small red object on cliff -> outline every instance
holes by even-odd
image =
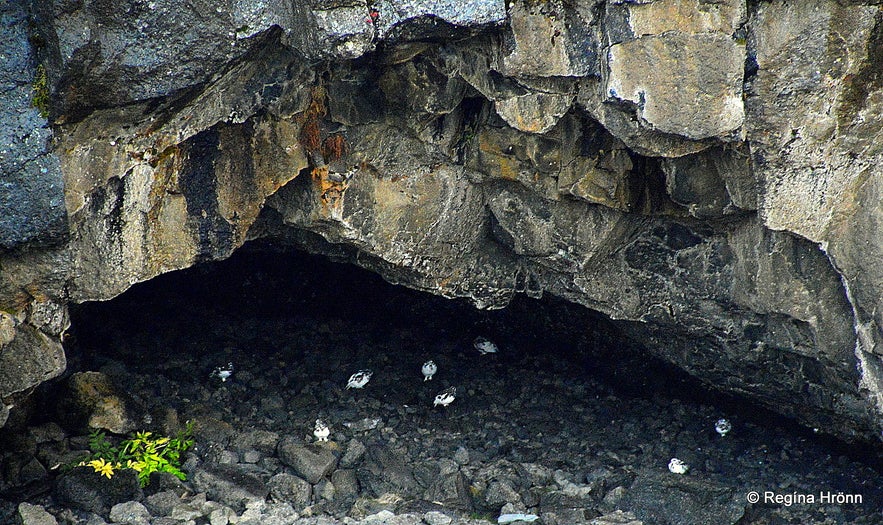
[[[366,23],[373,24],[377,22],[380,16],[380,14],[378,10],[374,8],[369,8],[369,15],[365,20]]]

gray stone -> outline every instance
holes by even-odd
[[[285,473],[280,473],[275,475],[268,481],[268,485],[271,497],[277,501],[290,503],[296,509],[302,509],[310,505],[312,496],[312,486],[308,481],[293,475]]]
[[[56,422],[50,422],[38,426],[29,428],[28,433],[34,440],[38,444],[57,442],[64,440],[66,436],[65,432]]]
[[[236,434],[233,442],[235,447],[239,450],[245,452],[252,449],[266,455],[271,455],[275,453],[279,438],[278,433],[266,430],[257,429],[246,432]]]
[[[341,468],[351,468],[357,465],[362,459],[366,451],[366,448],[362,442],[354,438],[348,442],[345,453],[341,458],[340,463]]]
[[[0,476],[0,483],[5,491],[24,490],[28,492],[34,487],[45,486],[49,486],[49,475],[46,469],[38,458],[27,452],[20,451],[15,454],[9,453],[5,455],[2,462],[4,467]],[[27,488],[31,485],[31,489]]]
[[[437,19],[443,22],[442,29],[447,23],[455,27],[480,29],[506,20],[507,15],[505,2],[498,0],[468,0],[453,2],[442,0],[432,0],[410,3],[398,3],[387,0],[381,0],[373,4],[380,14],[377,23],[378,36],[398,42],[402,40],[444,36],[451,33],[447,30],[434,30],[435,24],[424,24],[431,19]]]
[[[152,472],[149,477],[149,493],[155,493],[168,491],[178,495],[179,497],[190,492],[189,487],[180,479],[176,476],[168,472]],[[181,469],[188,472],[192,470],[189,466]]]
[[[473,508],[472,499],[468,487],[467,480],[456,463],[450,460],[441,459],[439,463],[439,471],[431,485],[426,490],[423,496],[425,500],[441,503],[446,507],[469,512]]]
[[[258,463],[262,457],[261,453],[255,450],[249,450],[242,453],[241,457],[243,463],[252,464]]]
[[[369,489],[378,496],[388,492],[404,495],[415,494],[418,489],[418,483],[409,466],[400,458],[403,457],[386,446],[378,445],[368,446],[368,457],[371,463],[359,470],[359,481],[367,480]],[[373,476],[366,476],[366,470],[370,470]]]
[[[517,1],[511,3],[509,14],[515,44],[512,52],[504,58],[504,70],[506,74],[517,77],[582,76],[598,74],[598,42],[590,26],[595,21],[589,6],[577,5],[556,1],[540,3]]]
[[[590,525],[643,525],[643,521],[637,519],[632,513],[619,510],[615,511],[615,512],[601,516],[590,521]]]
[[[40,505],[33,505],[26,502],[18,504],[18,511],[17,516],[19,525],[57,525],[57,519],[46,511],[44,507]]]
[[[78,372],[70,376],[67,382],[67,392],[58,405],[58,413],[61,420],[74,427],[79,423],[85,420],[90,428],[107,430],[117,434],[123,434],[136,430],[142,423],[143,417],[147,412],[124,390],[118,387],[110,376],[100,372]]]
[[[756,209],[756,198],[757,188],[754,175],[750,173],[747,152],[731,149],[712,148],[696,154],[672,159],[664,159],[661,166],[666,174],[666,189],[674,201],[688,208],[690,215],[699,218],[712,218],[735,212]]]
[[[738,522],[745,512],[744,494],[739,493],[731,487],[718,484],[706,479],[694,479],[686,476],[646,473],[637,478],[619,504],[628,509],[643,522],[654,523],[664,520],[686,524],[706,524],[711,522],[732,524]]]
[[[109,518],[112,522],[124,525],[148,525],[150,514],[145,506],[139,502],[133,501],[115,504],[111,509],[109,514]]]
[[[743,72],[746,52],[744,40],[740,42],[732,36],[744,22],[747,14],[744,3],[736,0],[726,0],[709,6],[698,0],[684,2],[662,0],[643,3],[616,1],[606,5],[611,22],[606,28],[611,44],[607,51],[606,64],[609,71],[603,90],[607,98],[634,104],[637,116],[649,126],[664,133],[674,134],[697,140],[715,136],[729,139],[736,138],[735,132],[741,128],[744,118],[744,111],[741,98]]]
[[[236,519],[237,516],[234,510],[227,507],[223,507],[211,511],[209,515],[209,521],[210,525],[226,525]]]
[[[66,367],[66,359],[63,348],[58,340],[27,324],[20,324],[15,327],[12,339],[0,347],[0,395],[5,396],[24,391],[36,385],[60,375]]]
[[[181,503],[181,497],[173,491],[161,491],[146,497],[143,502],[146,509],[154,516],[166,516],[170,515],[174,507]]]
[[[552,483],[554,476],[553,470],[544,465],[536,463],[523,463],[519,465],[523,470],[525,479],[530,486],[544,486],[549,485]]]
[[[170,95],[207,80],[224,64],[234,61],[246,53],[268,33],[273,23],[285,28],[293,18],[290,8],[270,2],[254,2],[244,9],[229,2],[217,3],[196,2],[183,7],[172,1],[158,0],[140,8],[125,11],[112,4],[87,4],[60,11],[47,31],[53,30],[64,69],[58,76],[65,80],[55,87],[63,102],[62,117],[79,118],[90,108],[105,107]],[[136,39],[142,43],[137,51],[127,45]]]
[[[517,504],[521,502],[521,497],[519,493],[514,487],[514,483],[506,479],[498,479],[490,482],[484,495],[484,501],[487,506],[494,509],[499,508],[508,503]]]
[[[333,472],[331,479],[334,488],[335,498],[354,499],[358,495],[359,487],[357,477],[355,471],[350,469],[340,469]]]
[[[550,130],[569,109],[574,99],[574,95],[564,95],[540,93],[531,93],[526,95],[503,99],[495,101],[495,110],[509,125],[518,130],[532,133],[543,134]]]
[[[181,502],[173,507],[168,517],[178,522],[185,521],[193,521],[203,517],[205,514],[199,509],[188,503]]]
[[[553,509],[546,511],[542,511],[543,520],[542,524],[555,525],[590,525],[592,517],[595,513],[587,509]]]
[[[113,505],[130,501],[138,501],[144,497],[135,471],[130,469],[119,470],[109,479],[96,472],[90,467],[76,467],[58,480],[54,488],[54,496],[60,504],[98,514],[107,515]]]
[[[198,490],[206,493],[208,497],[235,508],[242,508],[247,502],[255,500],[263,500],[269,494],[269,490],[265,482],[259,477],[235,465],[216,465],[199,468],[193,475],[191,481],[194,487]]]
[[[449,525],[453,522],[453,518],[441,512],[435,511],[429,511],[423,515],[423,521],[428,525]]]
[[[39,113],[49,108],[38,109],[32,106],[39,74],[44,75],[43,81],[47,83],[45,66],[37,67],[37,50],[33,50],[29,36],[27,4],[19,2],[5,2],[0,8],[0,99],[0,119],[4,124],[0,130],[0,210],[0,249],[10,249],[28,243],[54,243],[63,240],[67,233],[67,215],[64,204],[64,185],[58,158],[51,150],[50,140],[52,136],[46,118]]]
[[[206,513],[203,508],[205,501],[205,493],[201,493],[192,499],[188,500],[179,500],[171,509],[168,514],[168,517],[178,522],[183,521],[191,521],[204,517]]]
[[[880,189],[881,129],[879,120],[871,116],[879,113],[881,87],[876,76],[879,52],[877,9],[869,5],[816,1],[794,5],[779,1],[762,7],[755,15],[756,65],[746,106],[748,110],[748,138],[752,144],[753,166],[761,184],[760,214],[767,228],[790,231],[819,244],[840,273],[855,316],[853,327],[858,339],[854,357],[860,371],[860,382],[878,413],[883,405],[883,360],[881,356],[881,273],[878,265],[871,264],[883,251],[879,230],[880,206],[870,203]],[[825,45],[825,35],[842,33],[835,52]],[[848,55],[854,58],[847,62],[841,58]]]
[[[604,89],[608,99],[627,102],[637,107],[637,114],[647,125],[665,133],[681,135],[696,140],[712,137],[730,137],[741,128],[745,116],[740,94],[746,48],[735,43],[729,35],[707,35],[685,36],[677,34],[667,34],[663,36],[648,36],[611,46],[607,57],[610,73]],[[649,63],[654,64],[652,68],[645,67]]]
[[[278,455],[282,462],[291,467],[296,474],[312,484],[316,484],[331,473],[337,467],[338,459],[330,450],[319,445],[305,445],[293,438],[287,437],[281,440],[278,446]]]

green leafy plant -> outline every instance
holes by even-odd
[[[32,106],[35,107],[43,118],[48,118],[49,114],[49,106],[50,94],[47,73],[44,65],[40,64],[37,67],[35,76],[32,87],[33,92],[32,101]]]
[[[128,468],[136,471],[142,488],[149,483],[150,474],[154,472],[167,472],[185,481],[187,476],[181,471],[181,454],[195,444],[192,437],[193,427],[192,422],[188,422],[184,429],[174,437],[155,437],[153,433],[148,431],[135,432],[115,446],[102,431],[96,430],[90,434],[89,447],[92,453],[89,459],[80,462],[77,466],[88,466],[110,479],[117,470]]]

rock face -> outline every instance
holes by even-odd
[[[651,351],[726,391],[740,393],[808,424],[845,437],[880,437],[883,410],[883,224],[881,153],[883,141],[883,14],[873,2],[805,2],[562,0],[382,2],[173,2],[168,0],[78,3],[34,1],[3,6],[2,70],[4,129],[0,194],[0,396],[6,405],[65,368],[60,338],[67,325],[66,304],[112,298],[140,280],[228,255],[248,240],[262,237],[324,253],[345,254],[388,280],[449,297],[469,297],[479,308],[503,308],[515,293],[553,294],[604,313]],[[48,121],[29,103],[43,71],[48,79]]]

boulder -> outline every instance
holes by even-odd
[[[269,493],[269,489],[266,483],[258,476],[243,469],[236,465],[227,465],[223,464],[198,468],[192,477],[192,484],[198,491],[205,492],[208,497],[235,508],[243,508],[247,502],[266,498]]]
[[[130,501],[116,504],[112,507],[109,514],[109,518],[113,523],[117,523],[123,525],[149,525],[150,521],[150,514],[146,507],[141,503],[136,501]]]
[[[140,428],[146,411],[121,389],[117,387],[110,377],[100,372],[77,372],[68,379],[66,396],[59,401],[59,417],[72,428],[77,429],[87,426],[88,428],[106,430],[116,434],[124,434]]]
[[[310,505],[312,497],[312,487],[309,482],[299,477],[285,473],[278,473],[268,480],[269,494],[274,500],[291,504],[297,511]]]
[[[53,494],[62,505],[95,513],[106,516],[114,505],[131,501],[139,501],[144,497],[136,472],[130,469],[117,470],[112,477],[108,478],[96,472],[90,467],[76,467],[68,473],[59,478],[56,483]]]
[[[685,476],[645,473],[637,478],[624,497],[619,503],[620,507],[628,509],[643,522],[653,523],[663,520],[686,524],[699,524],[710,523],[733,524],[738,522],[744,514],[746,506],[744,494],[738,493],[731,488],[703,479],[696,479]]]
[[[424,493],[423,498],[428,501],[439,502],[446,507],[468,512],[473,509],[472,499],[468,487],[468,482],[455,461],[441,459],[438,466],[439,470],[433,482]]]
[[[305,445],[293,438],[285,437],[279,443],[277,453],[282,462],[291,467],[296,474],[311,484],[315,484],[330,474],[337,467],[338,459],[329,449],[316,445]]]
[[[39,505],[35,505],[25,502],[19,504],[18,508],[17,525],[57,525],[57,521],[55,517],[45,510],[43,506]]]

